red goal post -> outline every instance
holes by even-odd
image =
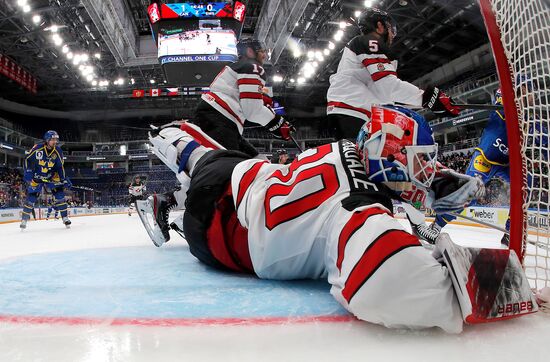
[[[547,0],[479,0],[480,7],[491,44],[502,91],[509,147],[510,177],[510,216],[511,220],[510,235],[510,248],[514,250],[521,259],[532,287],[538,289],[550,285],[550,241],[548,187],[549,180],[548,169],[550,162],[544,140],[549,138],[548,102],[547,85],[550,80],[550,7]],[[531,85],[522,87],[521,79],[525,86],[525,77]]]

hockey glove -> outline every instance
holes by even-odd
[[[434,180],[430,188],[430,199],[433,201],[429,207],[433,209],[436,213],[442,213],[457,212],[463,210],[473,200],[483,197],[485,190],[484,185],[480,178],[468,176],[449,169],[445,169],[440,171],[438,175]]]
[[[453,105],[452,99],[444,93],[437,87],[429,87],[423,92],[422,106],[431,110],[435,114],[439,116],[443,116],[452,117],[459,115],[460,111],[459,107]]]
[[[290,140],[291,133],[296,131],[295,127],[289,122],[279,115],[275,115],[275,118],[266,125],[264,126],[276,139]]]

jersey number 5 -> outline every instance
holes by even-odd
[[[321,159],[332,151],[332,145],[328,144],[316,149],[316,153],[305,157],[303,159],[294,161],[289,167],[288,173],[285,175],[279,170],[274,173],[267,182],[275,182],[268,187],[264,202],[266,227],[271,230],[281,224],[299,217],[304,214],[319,207],[325,201],[336,193],[339,188],[338,178],[335,166],[331,164],[320,164],[316,166],[307,168],[302,167]],[[276,202],[276,197],[280,197],[284,200],[275,207],[271,204]],[[294,178],[290,183],[289,181]]]
[[[369,50],[372,52],[378,52],[379,48],[378,41],[376,40],[369,40]]]

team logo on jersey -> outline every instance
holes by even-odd
[[[43,159],[43,153],[42,151],[38,151],[36,154],[36,159],[39,160]]]
[[[474,167],[477,171],[485,173],[489,171],[491,168],[490,162],[489,164],[483,156],[484,155],[479,154],[474,160]]]
[[[385,69],[384,65],[382,63],[378,63],[377,66],[378,71],[384,71]]]

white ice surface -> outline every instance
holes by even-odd
[[[0,361],[241,361],[470,361],[548,361],[548,344],[550,340],[550,316],[540,313],[513,320],[483,325],[467,326],[461,335],[449,335],[435,329],[422,331],[393,330],[359,321],[331,323],[322,322],[261,326],[202,326],[164,327],[96,325],[64,325],[0,323]],[[26,232],[20,232],[17,223],[0,225],[0,259],[16,258],[23,255],[73,250],[151,245],[136,216],[112,215],[73,218],[73,227],[67,231],[59,221],[46,221],[30,222]],[[447,230],[454,240],[471,245],[499,245],[500,233],[487,229],[448,225]],[[180,242],[174,234],[175,243],[163,246],[169,248]]]

